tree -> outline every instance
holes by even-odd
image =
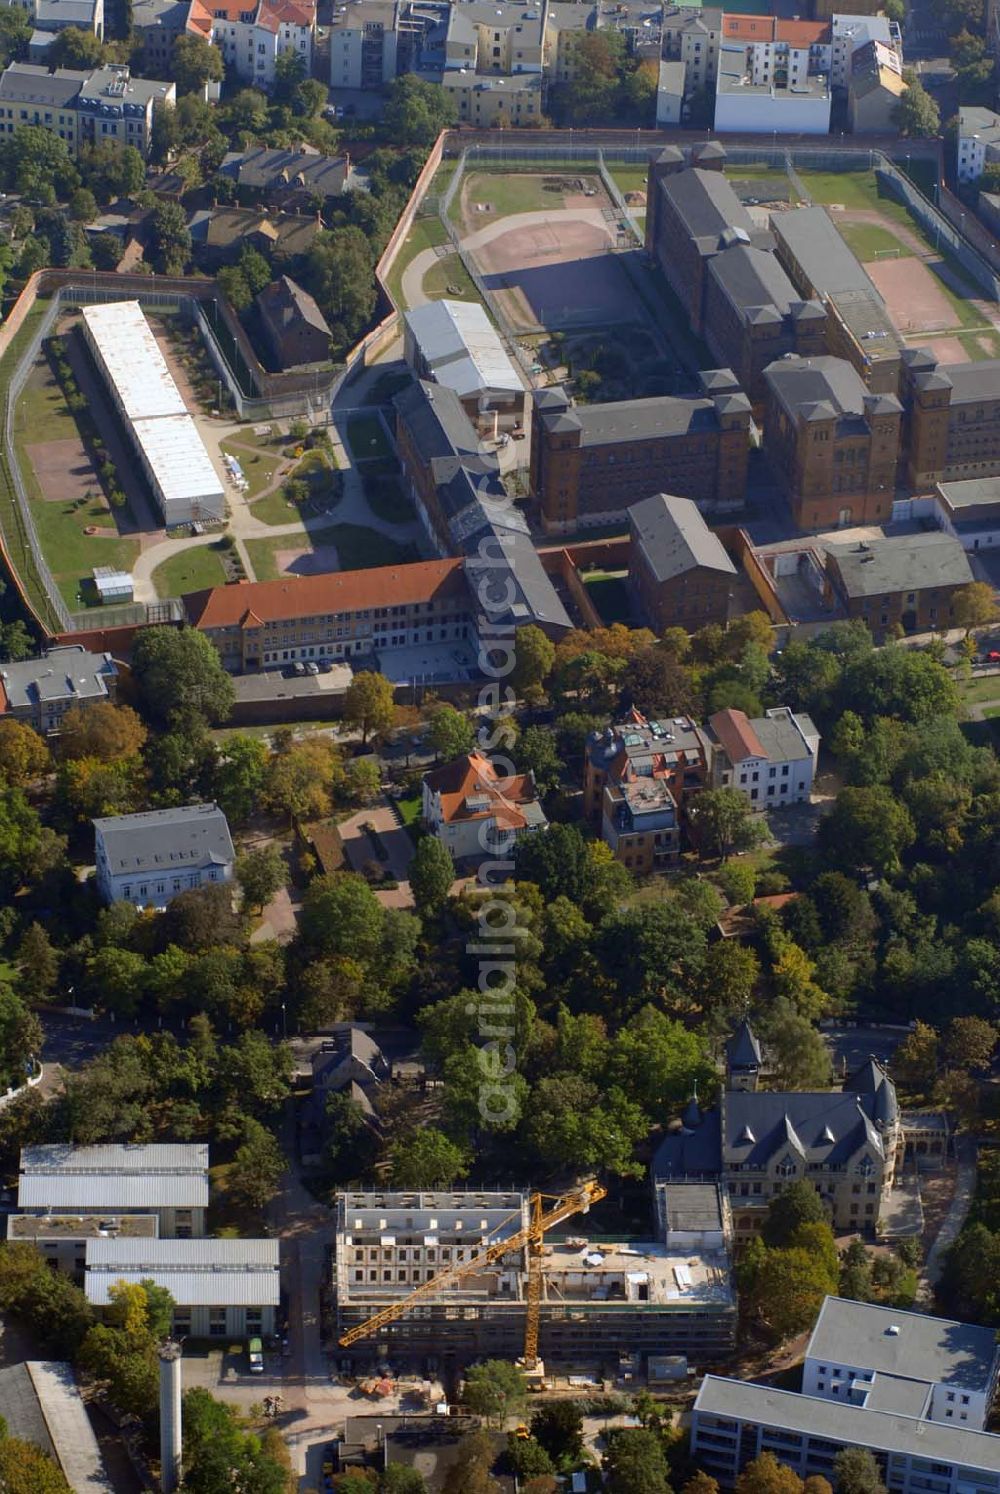
[[[160,273],[179,278],[184,275],[190,262],[192,242],[185,211],[179,202],[161,200],[154,209],[151,221],[151,242],[153,265]]]
[[[31,1002],[46,1002],[56,986],[60,967],[60,956],[53,946],[46,930],[37,922],[33,922],[25,932],[19,946],[17,956],[20,969],[20,990]]]
[[[916,832],[912,817],[906,807],[890,789],[878,786],[867,788],[847,787],[841,790],[832,809],[820,823],[819,842],[828,859],[839,868],[859,875],[870,869],[880,875],[892,874],[899,870],[901,854],[915,841]]]
[[[287,871],[284,858],[276,846],[265,846],[250,851],[237,859],[236,875],[243,894],[245,906],[261,911],[287,880]]]
[[[207,637],[194,628],[151,627],[140,631],[132,646],[132,667],[144,709],[155,725],[171,727],[194,720],[210,724],[223,720],[230,714],[235,698],[232,681],[222,667],[217,651]]]
[[[0,66],[6,68],[10,62],[25,55],[31,34],[31,27],[26,13],[19,7],[5,7],[0,15]]]
[[[626,1176],[637,1176],[642,1169],[634,1160],[634,1148],[648,1130],[648,1118],[638,1104],[631,1100],[620,1087],[614,1086],[603,1095],[596,1085],[572,1073],[542,1078],[534,1087],[531,1106],[524,1123],[525,1140],[535,1151],[545,1167],[554,1170],[574,1165],[610,1170]]]
[[[828,1088],[830,1079],[830,1056],[821,1034],[808,1018],[797,1011],[787,998],[779,997],[774,1000],[767,1012],[762,1027],[782,1088],[796,1090],[815,1090]]]
[[[522,732],[515,745],[513,753],[519,770],[533,774],[537,791],[543,798],[558,787],[565,765],[558,754],[556,734],[550,727],[531,725]]]
[[[247,819],[259,803],[262,794],[269,754],[266,744],[261,740],[245,735],[236,735],[226,738],[221,745],[220,754],[212,775],[212,793],[229,820],[239,822]]]
[[[341,753],[331,739],[315,736],[294,743],[287,751],[274,754],[268,763],[262,795],[262,803],[273,812],[287,815],[290,822],[323,818],[331,814],[333,793],[344,781]]]
[[[691,673],[665,650],[656,645],[638,651],[627,663],[622,678],[622,703],[625,708],[634,707],[649,718],[689,713],[695,706],[695,692]]]
[[[717,1480],[699,1469],[689,1478],[683,1486],[681,1494],[719,1494],[719,1486]]]
[[[184,1488],[194,1494],[220,1494],[221,1490],[240,1489],[252,1494],[285,1494],[289,1486],[287,1454],[280,1446],[280,1433],[276,1441],[268,1432],[262,1437],[245,1427],[237,1409],[219,1402],[205,1389],[195,1388],[186,1392],[183,1399],[184,1446]]]
[[[44,1041],[40,1022],[8,984],[0,982],[0,1080],[4,1089],[21,1085],[24,1081],[32,1059],[40,1053]]]
[[[790,1244],[797,1229],[804,1224],[828,1222],[828,1214],[821,1200],[812,1185],[799,1178],[770,1200],[760,1235],[767,1246],[783,1248]]]
[[[583,1453],[583,1420],[578,1404],[571,1400],[559,1400],[543,1406],[531,1416],[531,1434],[557,1463],[567,1460],[576,1461]]]
[[[879,1467],[871,1451],[863,1447],[845,1447],[834,1458],[834,1481],[836,1494],[886,1494]]]
[[[97,215],[98,209],[96,199],[93,192],[88,188],[81,187],[74,190],[70,197],[68,208],[71,219],[75,222],[86,224],[92,222]]]
[[[454,863],[448,850],[434,834],[427,834],[419,841],[409,871],[410,885],[418,911],[425,917],[435,917],[445,907],[455,875]]]
[[[506,1360],[492,1359],[472,1366],[467,1372],[462,1395],[463,1402],[474,1414],[482,1416],[489,1425],[502,1426],[507,1416],[520,1410],[526,1400],[527,1386],[523,1372],[512,1363]]]
[[[431,717],[428,741],[437,758],[451,761],[472,752],[475,741],[473,725],[467,716],[450,705],[441,705]]]
[[[527,693],[540,691],[551,672],[555,659],[555,645],[542,630],[532,623],[516,630],[514,642],[514,665],[509,682],[518,695],[524,697]]]
[[[12,135],[6,136],[0,144],[0,176],[7,191],[13,190],[34,201],[53,203],[60,198],[65,199],[78,183],[79,177],[65,141],[41,125],[19,125]]]
[[[766,832],[766,827],[754,817],[748,798],[735,787],[702,790],[693,801],[690,810],[690,817],[695,834],[703,851],[717,854],[724,862],[732,852],[750,849],[760,841]]]
[[[763,1328],[775,1342],[781,1342],[812,1326],[825,1296],[836,1292],[839,1278],[834,1249],[832,1266],[811,1246],[796,1246],[786,1249],[769,1249],[761,1244],[759,1251],[747,1251],[739,1267],[741,1299],[747,1312],[759,1319]]]
[[[300,933],[305,946],[318,957],[347,956],[369,966],[375,962],[380,952],[384,929],[384,911],[365,879],[353,873],[336,872],[313,879],[304,894],[300,919]]]
[[[57,1464],[45,1453],[32,1443],[9,1435],[0,1418],[0,1488],[7,1494],[73,1494],[71,1487]]]
[[[360,227],[352,225],[317,234],[307,255],[305,278],[331,328],[332,351],[335,357],[354,342],[369,323],[374,312],[377,294],[373,273],[373,259],[371,247]]]
[[[378,760],[372,757],[350,758],[345,769],[345,787],[348,794],[354,802],[366,806],[374,803],[381,793],[382,778]]]
[[[0,772],[8,783],[16,787],[22,787],[37,778],[51,766],[49,751],[44,741],[29,725],[8,717],[0,720]]]
[[[208,82],[222,82],[224,75],[224,64],[221,51],[203,38],[192,34],[183,34],[176,37],[173,47],[170,76],[175,80],[178,96],[200,92]]]
[[[905,86],[899,99],[892,111],[892,121],[901,134],[908,137],[934,137],[940,133],[940,114],[936,101],[926,92],[914,71],[907,69],[903,73]]]
[[[101,40],[91,31],[71,26],[58,31],[47,51],[46,62],[51,68],[59,67],[91,70],[101,65],[104,55],[104,47]]]
[[[59,747],[63,758],[93,758],[106,763],[140,754],[147,740],[147,730],[137,713],[127,706],[115,704],[109,701],[99,701],[92,704],[71,706],[62,719]]]
[[[736,1494],[801,1494],[802,1481],[794,1471],[786,1465],[780,1463],[772,1453],[765,1451],[747,1465],[736,1481]]]
[[[973,582],[955,590],[952,599],[952,615],[955,625],[964,628],[967,638],[974,628],[988,626],[997,620],[999,614],[994,598],[993,588],[986,583],[980,582]]]
[[[361,729],[363,746],[367,743],[370,734],[381,736],[389,731],[393,723],[395,710],[393,685],[384,675],[370,671],[361,671],[354,674],[344,695],[343,708],[343,717],[346,722]]]
[[[34,651],[34,642],[23,622],[20,619],[0,625],[0,659],[16,662],[29,658]]]
[[[911,1031],[895,1051],[892,1057],[892,1067],[898,1079],[906,1088],[925,1095],[931,1092],[938,1069],[939,1036],[934,1028],[918,1020]]]
[[[407,73],[392,82],[387,91],[383,114],[383,125],[387,139],[397,146],[407,145],[430,146],[442,130],[455,123],[455,106],[449,92],[418,78],[415,74]]]
[[[997,1029],[993,1024],[975,1016],[961,1016],[953,1019],[945,1033],[944,1042],[945,1059],[950,1064],[964,1069],[983,1070],[988,1068],[997,1045]]]
[[[468,1171],[469,1156],[442,1132],[434,1127],[426,1127],[394,1144],[389,1153],[392,1187],[410,1190],[431,1190],[451,1188],[457,1179]]]
[[[617,1429],[607,1435],[607,1450],[602,1463],[608,1494],[634,1494],[640,1490],[645,1494],[670,1494],[667,1463],[662,1441],[654,1432],[646,1429]]]
[[[237,1149],[230,1167],[228,1180],[231,1192],[236,1201],[253,1210],[262,1211],[272,1198],[285,1167],[285,1160],[280,1147],[272,1133],[256,1120],[248,1118],[244,1121],[243,1140]]]

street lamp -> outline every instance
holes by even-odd
[[[284,1000],[281,1003],[282,1029],[283,1039],[287,1041],[286,1004]]]

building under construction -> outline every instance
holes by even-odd
[[[617,1365],[624,1355],[643,1366],[652,1356],[685,1355],[693,1364],[715,1363],[733,1350],[737,1302],[731,1285],[726,1204],[714,1185],[680,1184],[662,1242],[613,1240],[586,1233],[586,1220],[574,1218],[556,1232],[532,1234],[533,1197],[522,1192],[346,1193],[338,1194],[334,1278],[337,1336],[347,1344],[354,1365],[387,1360],[433,1373],[485,1356],[532,1359],[534,1351],[549,1365]],[[536,1272],[537,1347],[527,1350],[531,1276]],[[562,1207],[563,1221],[578,1210]]]

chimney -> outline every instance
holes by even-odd
[[[160,1438],[161,1488],[164,1494],[174,1494],[180,1483],[182,1460],[181,1365],[182,1345],[172,1340],[168,1340],[160,1346]]]

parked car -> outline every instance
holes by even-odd
[[[318,675],[320,672],[319,665],[314,661],[308,661],[305,666],[306,673],[310,675]]]
[[[306,673],[306,666],[301,660],[294,663],[294,672],[296,676],[304,676]]]
[[[251,1337],[248,1343],[248,1349],[249,1369],[251,1374],[262,1374],[264,1370],[264,1362],[262,1341],[260,1337]]]

